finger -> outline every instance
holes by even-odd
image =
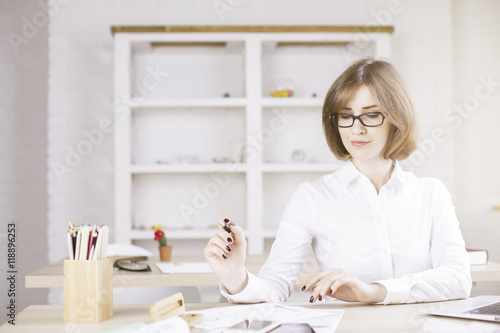
[[[243,228],[237,225],[234,225],[228,224],[228,226],[230,229],[234,237],[234,242],[237,244],[246,245],[246,240],[244,234]]]
[[[212,244],[218,247],[219,249],[227,254],[231,252],[232,250],[231,246],[228,244],[229,242],[219,237],[213,237],[212,242]]]
[[[224,241],[228,244],[230,244],[234,243],[234,235],[228,234],[224,229],[220,228],[219,229],[215,236],[220,239]]]
[[[328,293],[330,289],[330,287],[333,282],[332,277],[328,275],[326,276],[325,276],[319,281],[316,284],[312,289],[312,295],[309,301],[310,302],[312,303],[316,301],[316,300],[320,301],[324,300]]]
[[[210,258],[214,258],[227,259],[227,256],[225,252],[220,247],[215,244],[212,243],[207,245],[204,250],[204,254],[207,259]]]
[[[344,279],[340,278],[338,279],[336,279],[330,287],[330,289],[328,293],[330,297],[335,297],[335,294],[339,288],[343,286],[345,283]]]
[[[322,272],[318,273],[312,278],[302,287],[301,291],[307,291],[316,285],[322,278],[328,274],[329,274],[330,271],[324,271],[326,272]]]
[[[234,222],[229,221],[231,220],[229,218],[225,216],[222,216],[218,218],[219,225],[221,226],[222,230],[223,229],[228,233],[234,238],[234,236],[229,226],[231,222],[233,224],[234,226]]]
[[[333,280],[329,279],[327,279],[329,280],[324,282],[326,283],[322,283],[320,288],[317,288],[318,298],[320,301],[328,296],[332,296],[331,291],[332,291],[331,287],[334,282]]]

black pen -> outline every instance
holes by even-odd
[[[220,217],[218,220],[218,221],[226,232],[230,233],[234,242],[234,235],[230,229],[226,224],[227,223],[231,222],[230,221],[229,219],[224,217]]]

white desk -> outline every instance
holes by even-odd
[[[322,309],[344,309],[344,314],[336,333],[372,332],[389,333],[394,332],[401,333],[433,331],[434,328],[444,325],[456,325],[465,331],[473,332],[477,331],[478,322],[460,319],[442,318],[420,314],[420,311],[436,303],[426,303],[402,305],[365,305],[357,303],[329,302],[322,302],[311,305],[307,303],[288,303],[286,304]],[[0,327],[0,332],[39,333],[69,332],[74,333],[101,332],[137,322],[149,323],[149,305],[115,305],[113,318],[103,322],[95,324],[63,322],[63,307],[51,305],[32,305],[17,315],[16,327],[6,323]],[[206,303],[186,304],[187,310],[196,310],[222,306],[231,306],[230,304]],[[202,331],[198,329],[192,329],[193,333]],[[454,332],[454,329],[443,332]],[[500,324],[496,324],[500,330]]]

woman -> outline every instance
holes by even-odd
[[[293,290],[293,284],[312,245],[321,271],[303,287],[302,291],[312,290],[311,303],[329,296],[345,301],[389,304],[434,301],[468,297],[472,286],[467,255],[449,192],[439,180],[428,178],[418,178],[411,173],[403,171],[397,161],[407,158],[415,149],[417,144],[414,111],[404,83],[393,66],[387,62],[365,59],[353,64],[335,81],[327,94],[323,108],[323,125],[328,145],[337,158],[347,161],[339,170],[316,181],[301,184],[294,194],[284,213],[276,238],[267,261],[257,276],[245,271],[246,242],[241,228],[226,218],[226,224],[231,233],[221,228],[209,241],[203,253],[213,270],[221,279],[221,293],[232,302],[284,302]]]

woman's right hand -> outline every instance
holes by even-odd
[[[226,217],[220,217],[219,220],[225,224],[231,231],[229,234],[219,223],[219,229],[217,233],[212,236],[204,249],[204,255],[213,271],[219,276],[223,284],[231,294],[236,294],[240,292],[246,287],[248,279],[245,267],[246,249],[246,241],[242,228],[236,225]]]

